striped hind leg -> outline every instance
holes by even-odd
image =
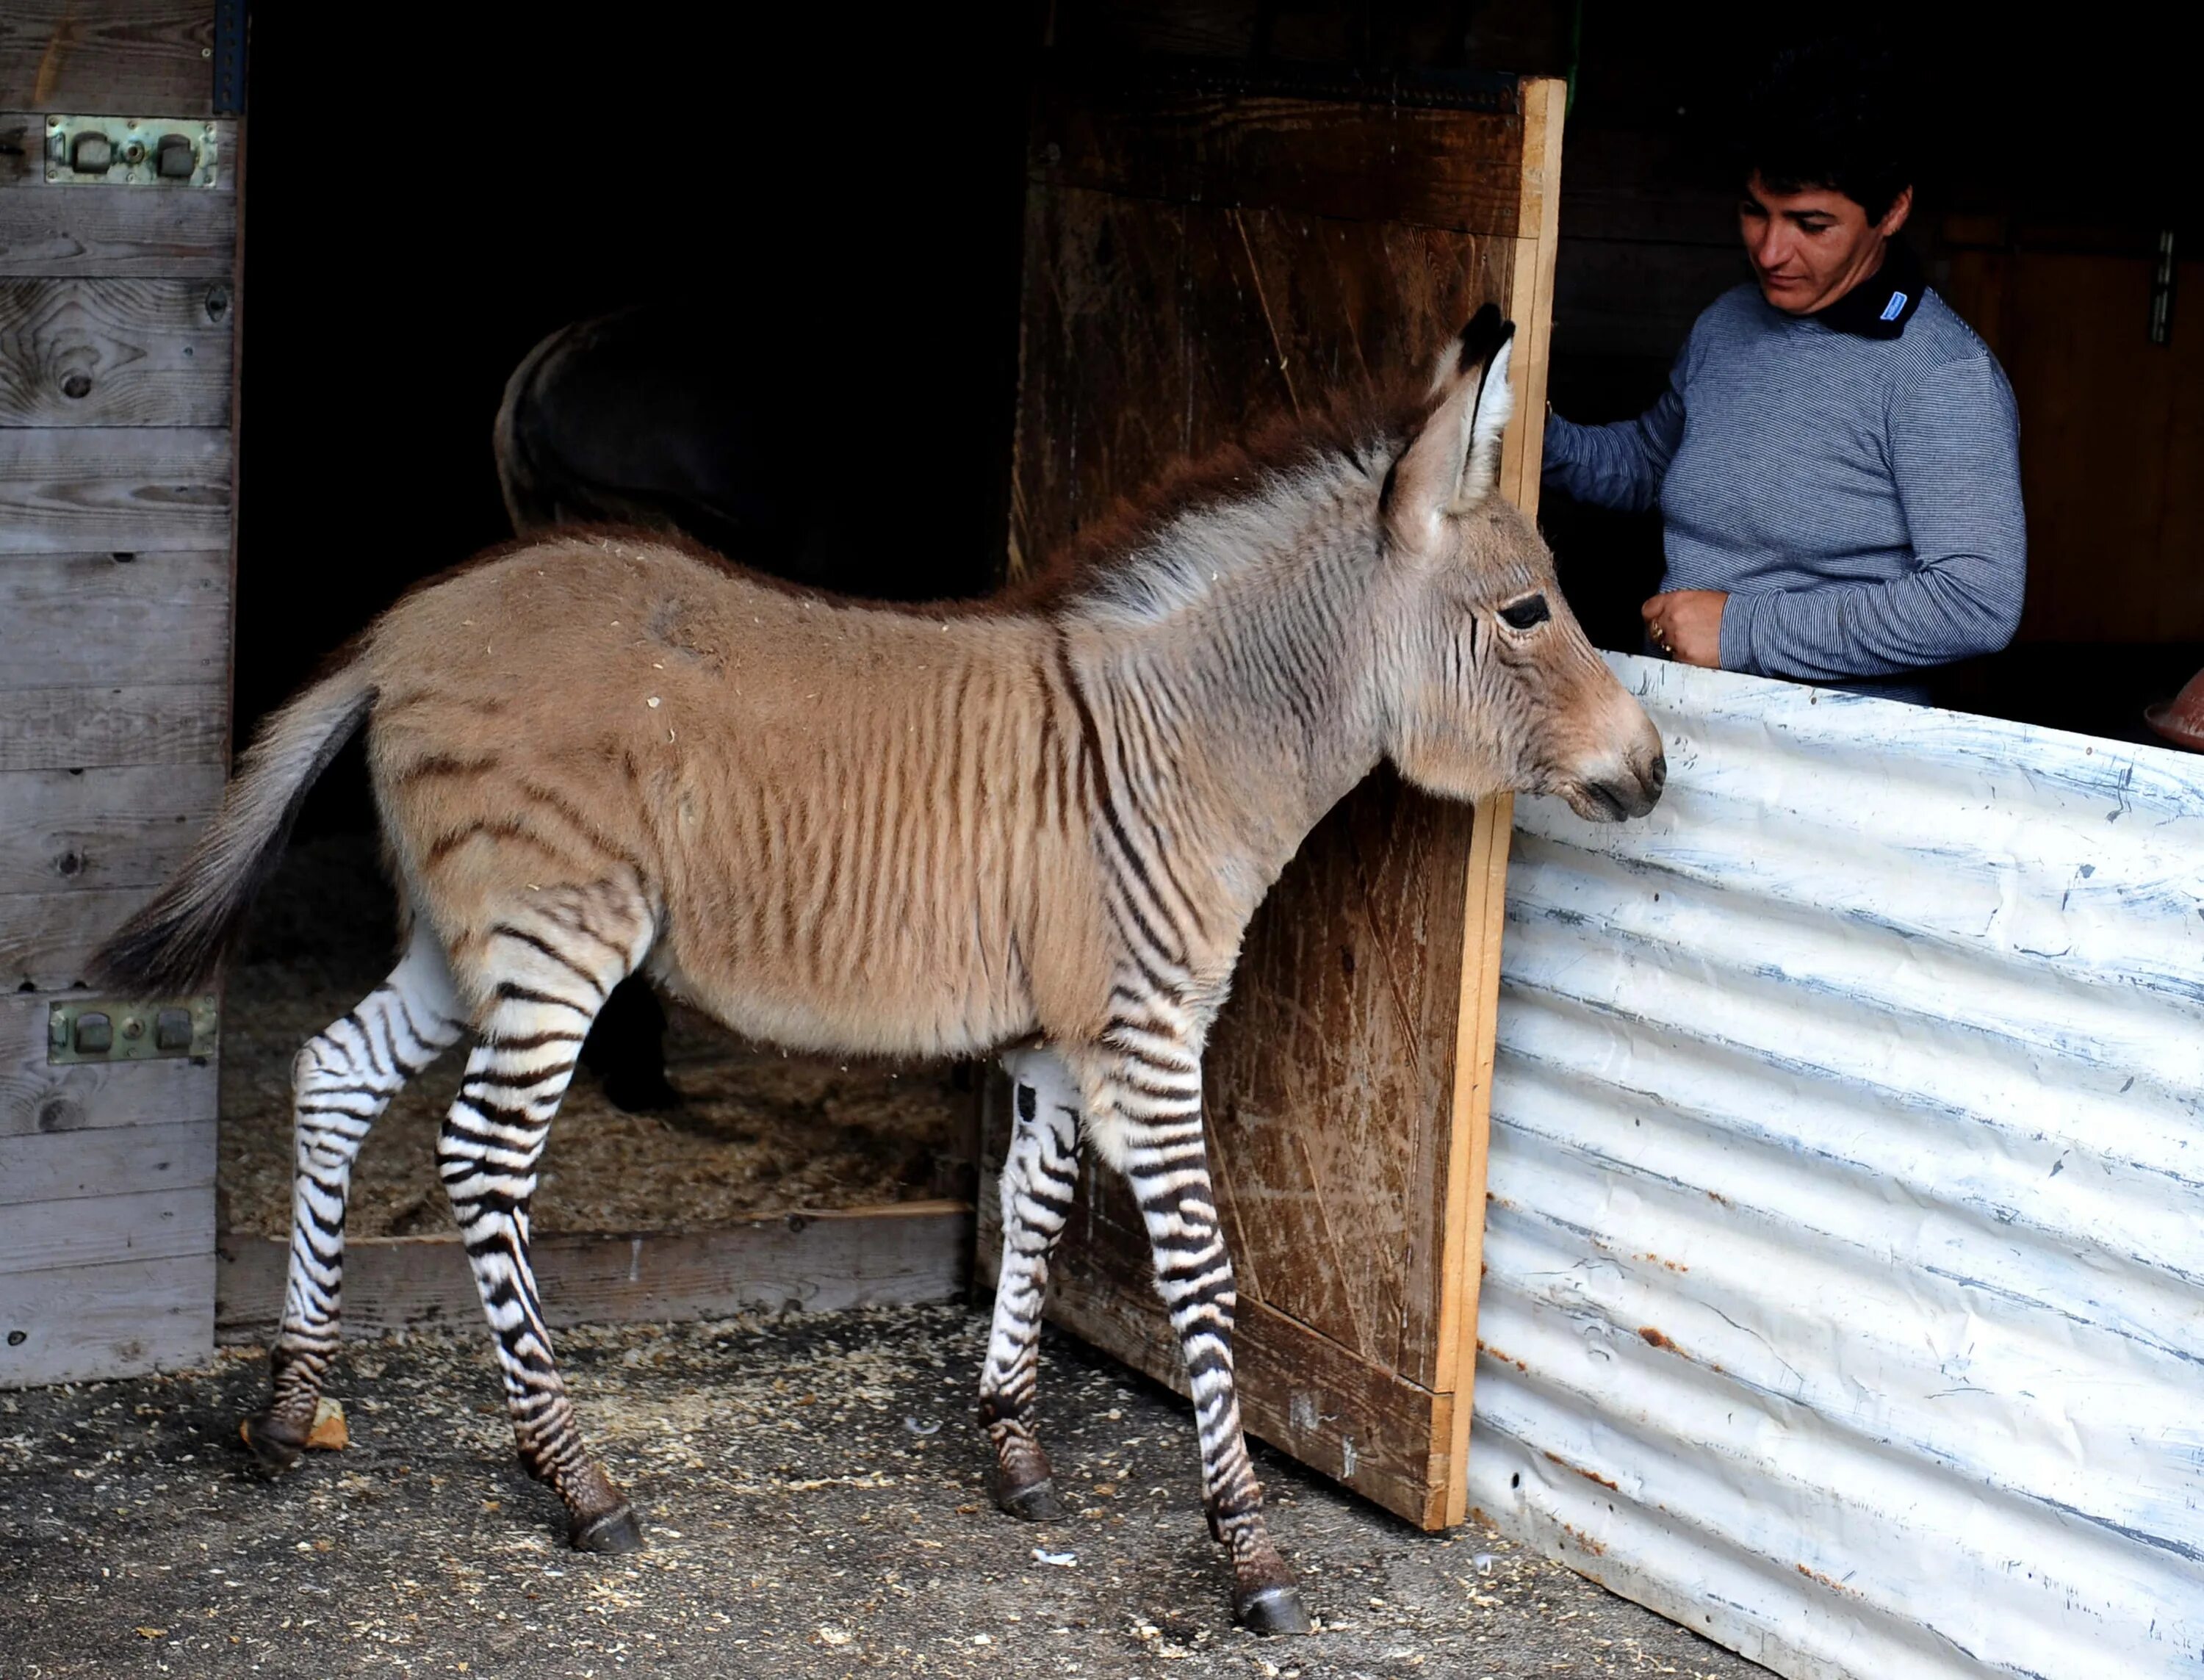
[[[294,1198],[285,1309],[271,1355],[272,1394],[269,1408],[244,1423],[246,1439],[261,1462],[279,1468],[296,1461],[309,1433],[323,1381],[338,1346],[345,1213],[351,1168],[372,1125],[400,1087],[462,1035],[465,1026],[442,951],[425,926],[417,924],[405,955],[387,980],[352,1011],[307,1042],[294,1061]]]
[[[625,1553],[642,1545],[641,1530],[629,1501],[587,1451],[556,1364],[530,1258],[530,1206],[549,1127],[569,1082],[588,1026],[613,987],[641,961],[654,930],[642,903],[608,888],[574,892],[546,892],[493,926],[471,951],[471,966],[488,1003],[459,1090],[439,1133],[438,1162],[492,1330],[520,1458],[530,1473],[554,1488],[568,1509],[570,1542],[578,1549]]]
[[[1107,1160],[1124,1172],[1149,1235],[1156,1287],[1180,1340],[1193,1398],[1203,1466],[1205,1500],[1212,1534],[1228,1550],[1235,1575],[1235,1619],[1259,1633],[1307,1632],[1312,1626],[1291,1572],[1268,1535],[1238,1406],[1232,1343],[1236,1294],[1233,1270],[1218,1219],[1203,1133],[1200,1041],[1188,1031],[1164,1025],[1157,1017],[1177,1015],[1159,1002],[1139,1023],[1121,1020],[1111,1043],[1081,1059],[1089,1139]]]
[[[1052,1484],[1052,1467],[1033,1428],[1039,1337],[1050,1256],[1075,1203],[1080,1093],[1069,1069],[1050,1051],[1026,1049],[1004,1054],[1001,1064],[1014,1083],[1014,1131],[1001,1182],[1003,1252],[991,1336],[980,1388],[979,1417],[995,1453],[994,1499],[1002,1510],[1028,1521],[1055,1520],[1066,1513]]]

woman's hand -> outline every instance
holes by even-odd
[[[1640,611],[1653,644],[1677,661],[1711,668],[1720,667],[1721,626],[1727,595],[1724,591],[1690,589],[1657,595],[1644,603]]]

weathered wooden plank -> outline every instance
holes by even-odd
[[[114,1127],[0,1137],[0,1206],[203,1187],[216,1182],[216,1121],[209,1119],[174,1125]],[[13,1216],[0,1214],[0,1229],[6,1228]],[[0,1234],[0,1252],[10,1245],[8,1237]]]
[[[203,1362],[212,1352],[215,1257],[211,1250],[177,1258],[129,1261],[65,1269],[0,1275],[0,1389],[119,1377],[185,1368]]]
[[[536,1233],[531,1247],[548,1320],[554,1324],[690,1320],[793,1306],[812,1310],[953,1299],[964,1286],[973,1215],[968,1203],[929,1201],[870,1208],[767,1215],[708,1231],[615,1234]],[[478,1295],[457,1235],[356,1239],[347,1244],[343,1311],[347,1329],[370,1334],[447,1322],[471,1327],[483,1316]],[[276,1324],[281,1310],[287,1245],[282,1239],[234,1234],[222,1238],[217,1287],[216,1333],[225,1340],[254,1340]]]
[[[140,888],[158,884],[177,867],[205,819],[219,804],[225,778],[219,764],[184,766],[124,766],[73,772],[47,771],[0,772],[0,906],[14,895]]]
[[[219,683],[226,680],[231,622],[230,562],[227,553],[212,550],[140,553],[127,551],[0,556],[0,691],[77,686],[104,688],[124,671],[136,685]]]
[[[1231,998],[1212,1032],[1206,1069],[1213,1161],[1237,1200],[1261,1211],[1241,1221],[1236,1254],[1256,1269],[1256,1295],[1268,1305],[1425,1388],[1437,1388],[1434,1330],[1462,934],[1462,884],[1472,836],[1470,811],[1419,793],[1383,770],[1337,806],[1306,840],[1248,928]],[[1138,1218],[1111,1239],[1146,1249]]]
[[[228,281],[86,279],[0,279],[0,427],[227,426],[231,417],[231,292]]]
[[[137,764],[187,765],[227,761],[229,707],[227,683],[121,687],[51,687],[5,692],[0,701],[0,772]]]
[[[11,1207],[0,1224],[0,1275],[56,1270],[129,1260],[180,1260],[204,1256],[213,1249],[216,1192],[210,1181],[204,1186],[173,1190],[85,1198]]]
[[[1447,229],[1463,234],[1513,235],[1517,227],[1523,124],[1510,89],[1500,110],[1468,109],[1404,100],[1394,103],[1190,87],[1133,89],[1058,81],[1045,86],[1040,99],[1029,177],[1037,184],[1221,209],[1278,210],[1349,220]]]
[[[218,1108],[218,1072],[213,1060],[165,1059],[110,1064],[49,1065],[47,1053],[50,997],[38,993],[0,993],[0,1139],[94,1128],[168,1126],[213,1121]]]
[[[0,984],[25,991],[62,991],[83,983],[86,961],[100,942],[152,894],[151,886],[112,890],[0,895]]]
[[[208,116],[212,109],[213,3],[209,0],[11,0],[0,13],[0,103],[70,113]]]
[[[11,433],[0,453],[0,553],[223,549],[228,545],[232,501],[232,437],[228,429],[147,428],[105,430],[26,430]]]

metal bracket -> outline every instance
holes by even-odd
[[[216,999],[210,994],[187,998],[125,1003],[81,997],[55,1003],[50,1008],[48,1065],[68,1065],[160,1059],[204,1058],[216,1053],[219,1028]]]
[[[50,183],[213,188],[217,180],[217,125],[204,119],[86,115],[49,115],[45,121],[45,180]]]

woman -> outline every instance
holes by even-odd
[[[1652,648],[1684,662],[1926,701],[1919,677],[1931,668],[2005,647],[2020,621],[2026,562],[2015,404],[1996,358],[1931,288],[1899,234],[1912,207],[1912,168],[1887,67],[1833,44],[1780,57],[1747,108],[1739,225],[1755,280],[1723,294],[1696,322],[1660,401],[1637,419],[1597,427],[1549,418],[1543,477],[1581,500],[1618,509],[1662,507],[1666,565],[1661,591],[1640,609]]]

